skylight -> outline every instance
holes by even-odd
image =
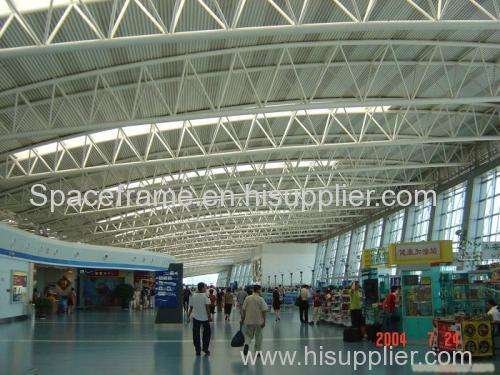
[[[74,0],[10,0],[19,13],[31,13],[47,9],[49,9],[51,1],[54,8],[59,7],[63,7],[71,4]],[[5,16],[11,14],[12,12],[6,0],[0,0],[0,16]],[[86,0],[87,3],[101,1],[99,0]]]
[[[115,140],[123,135],[130,138],[143,135],[148,134],[152,131],[154,126],[160,131],[168,131],[182,129],[183,126],[194,127],[214,125],[220,122],[224,124],[245,121],[252,121],[255,117],[259,120],[266,118],[288,118],[292,116],[312,116],[323,115],[366,114],[381,113],[388,110],[390,106],[376,106],[374,107],[344,107],[332,109],[317,109],[293,111],[286,111],[254,115],[244,115],[208,118],[182,121],[175,121],[153,124],[134,125],[97,132],[82,136],[71,137],[61,141],[54,142],[13,153],[11,156],[19,161],[63,151],[65,149],[69,150],[91,144],[92,143],[98,144]]]
[[[232,217],[253,216],[264,216],[271,215],[286,214],[292,212],[289,210],[272,210],[268,211],[244,211],[230,212],[209,214],[201,216],[195,216],[184,219],[180,219],[164,223],[164,225],[170,225],[181,224],[200,221],[207,220],[228,218]],[[138,229],[136,230],[132,230],[116,234],[114,237],[121,237],[128,234],[134,234],[145,229]]]
[[[173,182],[184,182],[194,178],[198,178],[206,176],[213,176],[226,174],[231,176],[241,172],[260,171],[267,170],[292,168],[335,167],[338,162],[334,160],[326,159],[306,159],[304,160],[293,160],[285,162],[281,161],[273,161],[264,163],[241,164],[227,168],[221,167],[216,167],[204,169],[187,171],[150,178],[131,182],[126,185],[122,184],[109,187],[106,190],[116,191],[121,187],[130,190],[154,185],[165,184]]]

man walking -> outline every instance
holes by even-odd
[[[266,302],[261,296],[261,285],[255,285],[253,289],[253,294],[252,294],[245,298],[242,308],[241,315],[241,324],[245,326],[243,331],[245,338],[245,343],[243,353],[246,357],[248,353],[250,343],[255,337],[254,350],[256,352],[261,350],[262,342],[262,330],[265,326],[267,306]]]
[[[307,286],[303,285],[299,292],[300,300],[299,306],[300,320],[303,323],[308,323],[308,319],[309,299],[309,291]]]
[[[248,294],[244,289],[240,288],[237,294],[236,299],[237,297],[238,308],[241,315],[241,312],[244,301],[248,295]]]
[[[188,285],[185,285],[185,289],[183,291],[183,307],[186,314],[187,315],[189,308],[189,300],[192,294],[190,289]]]
[[[191,296],[189,302],[188,323],[190,320],[191,315],[193,315],[193,342],[197,356],[201,356],[201,349],[207,356],[210,355],[209,347],[211,335],[211,330],[209,322],[212,322],[212,316],[210,310],[210,301],[206,293],[206,285],[201,281],[197,286],[197,293]],[[200,344],[200,331],[203,327],[202,346]]]

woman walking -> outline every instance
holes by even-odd
[[[224,296],[224,301],[225,303],[224,308],[225,316],[225,320],[228,321],[232,310],[232,308],[234,301],[234,296],[230,288],[228,288],[225,293]]]
[[[276,288],[273,290],[272,299],[272,304],[275,315],[275,321],[279,321],[280,319],[280,315],[281,299],[282,301],[280,292],[278,288]]]
[[[68,296],[68,309],[67,311],[70,316],[74,311],[76,305],[77,299],[76,293],[74,288],[71,288],[71,291]]]
[[[216,297],[217,307],[217,311],[220,312],[222,311],[222,307],[224,299],[224,293],[222,289],[221,288],[217,288],[216,291]]]
[[[209,291],[209,297],[208,295],[210,302],[210,307],[209,309],[211,314],[215,314],[216,298],[215,294],[214,296],[214,291],[215,290],[211,289]]]

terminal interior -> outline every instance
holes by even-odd
[[[500,3],[496,0],[121,0],[0,0],[0,361],[0,374],[299,374],[310,368],[316,373],[375,373],[445,371],[424,362],[425,353],[470,353],[472,372],[498,373],[500,366],[500,181]],[[417,351],[418,363],[328,364],[324,352],[377,358],[388,350]],[[211,331],[210,345],[201,352],[192,341],[196,323]],[[264,363],[259,360],[277,351],[297,354],[294,363]],[[263,354],[255,364],[245,364],[246,350]],[[245,342],[231,346],[241,328]],[[253,312],[266,323],[252,323]]]

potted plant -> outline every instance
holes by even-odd
[[[35,304],[35,308],[36,316],[39,318],[46,318],[46,316],[50,313],[52,304],[51,303],[49,299],[42,297],[41,298],[37,298]]]
[[[129,307],[130,301],[132,300],[134,292],[134,288],[131,285],[127,284],[119,284],[115,289],[113,293],[115,298],[116,298],[123,309],[128,309]]]

